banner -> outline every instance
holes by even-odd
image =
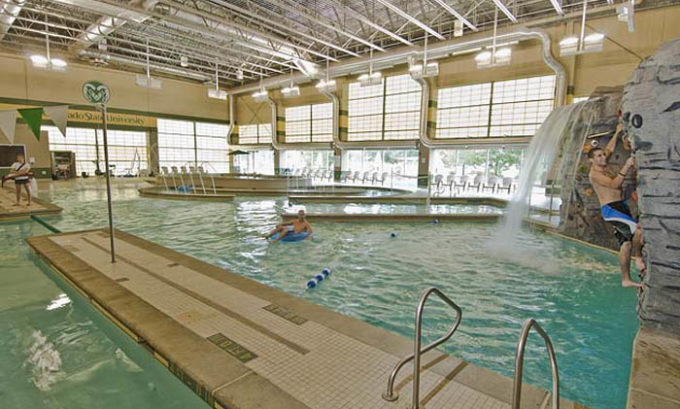
[[[33,108],[29,109],[21,109],[17,110],[28,126],[32,131],[34,135],[39,142],[40,138],[40,132],[42,121],[43,112],[43,108]]]
[[[0,130],[5,136],[12,145],[14,143],[15,129],[16,124],[17,110],[10,110],[0,111]]]
[[[62,105],[60,106],[47,106],[43,108],[45,113],[52,121],[60,131],[65,138],[68,118],[68,105]]]

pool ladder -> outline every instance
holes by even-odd
[[[512,404],[511,409],[520,409],[520,404],[522,383],[523,365],[524,355],[527,339],[533,327],[544,340],[550,359],[552,375],[552,409],[559,409],[559,376],[555,353],[551,340],[546,331],[531,317],[524,322],[516,350],[515,369],[515,373],[513,383],[513,387]]]
[[[433,286],[423,292],[419,301],[416,312],[415,328],[414,353],[404,358],[396,364],[389,377],[386,392],[381,396],[388,401],[396,401],[398,398],[398,394],[394,392],[394,385],[395,379],[400,369],[407,363],[413,360],[413,380],[412,409],[418,409],[419,405],[420,364],[420,359],[422,354],[427,352],[448,340],[454,333],[460,324],[462,317],[462,311],[460,307],[438,289]],[[457,312],[456,319],[453,326],[445,335],[429,344],[421,349],[422,315],[425,304],[429,296],[434,293]]]
[[[413,388],[411,409],[419,409],[420,361],[421,355],[440,345],[449,339],[455,332],[460,324],[462,317],[462,309],[454,302],[434,286],[424,291],[420,298],[416,312],[414,347],[414,353],[409,355],[398,362],[393,369],[388,379],[387,390],[382,396],[385,400],[392,402],[398,400],[398,394],[394,390],[394,384],[397,374],[405,364],[413,360]],[[531,317],[524,322],[516,350],[515,371],[513,382],[513,392],[511,409],[520,409],[524,353],[526,348],[526,343],[532,328],[544,339],[551,363],[552,379],[552,409],[559,409],[559,374],[554,349],[548,333]],[[450,330],[443,336],[421,349],[422,314],[426,301],[433,292],[456,311],[456,320]]]

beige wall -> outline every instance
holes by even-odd
[[[51,168],[51,161],[49,149],[49,141],[47,132],[42,132],[39,142],[25,123],[17,123],[15,131],[14,145],[25,145],[26,155],[26,162],[32,157],[35,159],[34,168]],[[0,138],[0,143],[9,143],[4,138]],[[36,175],[39,177],[42,175]]]
[[[109,86],[111,93],[110,108],[131,110],[145,112],[222,120],[226,121],[228,117],[227,102],[208,98],[206,85],[163,78],[161,90],[153,90],[135,85],[136,74],[109,69],[71,63],[65,72],[56,72],[34,68],[28,59],[22,56],[0,54],[0,98],[7,98],[34,101],[42,101],[80,105],[88,105],[82,95],[82,86],[85,81],[96,80]]]

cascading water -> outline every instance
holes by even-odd
[[[571,129],[576,125],[574,119],[578,117],[585,104],[580,103],[559,107],[552,111],[537,131],[529,144],[520,173],[517,191],[509,204],[507,212],[498,234],[498,239],[506,242],[516,237],[524,218],[528,214],[530,197],[540,169],[544,164],[550,169],[560,149],[561,143],[565,135],[571,135]]]

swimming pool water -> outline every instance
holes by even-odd
[[[564,397],[598,409],[621,409],[625,406],[632,340],[637,328],[634,292],[620,287],[616,256],[548,235],[527,231],[521,233],[520,241],[511,248],[488,246],[497,228],[492,224],[458,223],[424,224],[338,223],[316,223],[314,241],[270,246],[261,238],[279,219],[278,212],[289,207],[283,199],[240,199],[232,203],[209,203],[138,199],[132,189],[115,189],[114,211],[117,227],[145,238],[273,286],[340,312],[412,338],[414,312],[419,295],[426,287],[437,286],[464,309],[460,330],[443,346],[448,353],[512,377],[515,344],[524,318],[534,317],[548,330],[556,347]],[[67,208],[63,216],[47,220],[64,231],[106,226],[106,206],[103,191],[80,191],[55,191],[46,197]],[[526,358],[525,381],[548,389],[550,384],[549,364],[544,350],[536,336],[532,336]],[[425,309],[423,335],[431,341],[446,331],[452,320],[450,310],[435,301]],[[305,281],[325,267],[333,268],[332,277],[313,290],[306,290]]]
[[[66,285],[61,288],[49,277],[53,274],[42,261],[30,253],[24,239],[34,235],[49,234],[47,230],[35,222],[20,222],[0,224],[0,236],[6,239],[0,261],[0,407],[7,409],[45,408],[54,409],[74,409],[78,408],[113,409],[165,408],[178,409],[204,409],[208,406],[145,352]]]

